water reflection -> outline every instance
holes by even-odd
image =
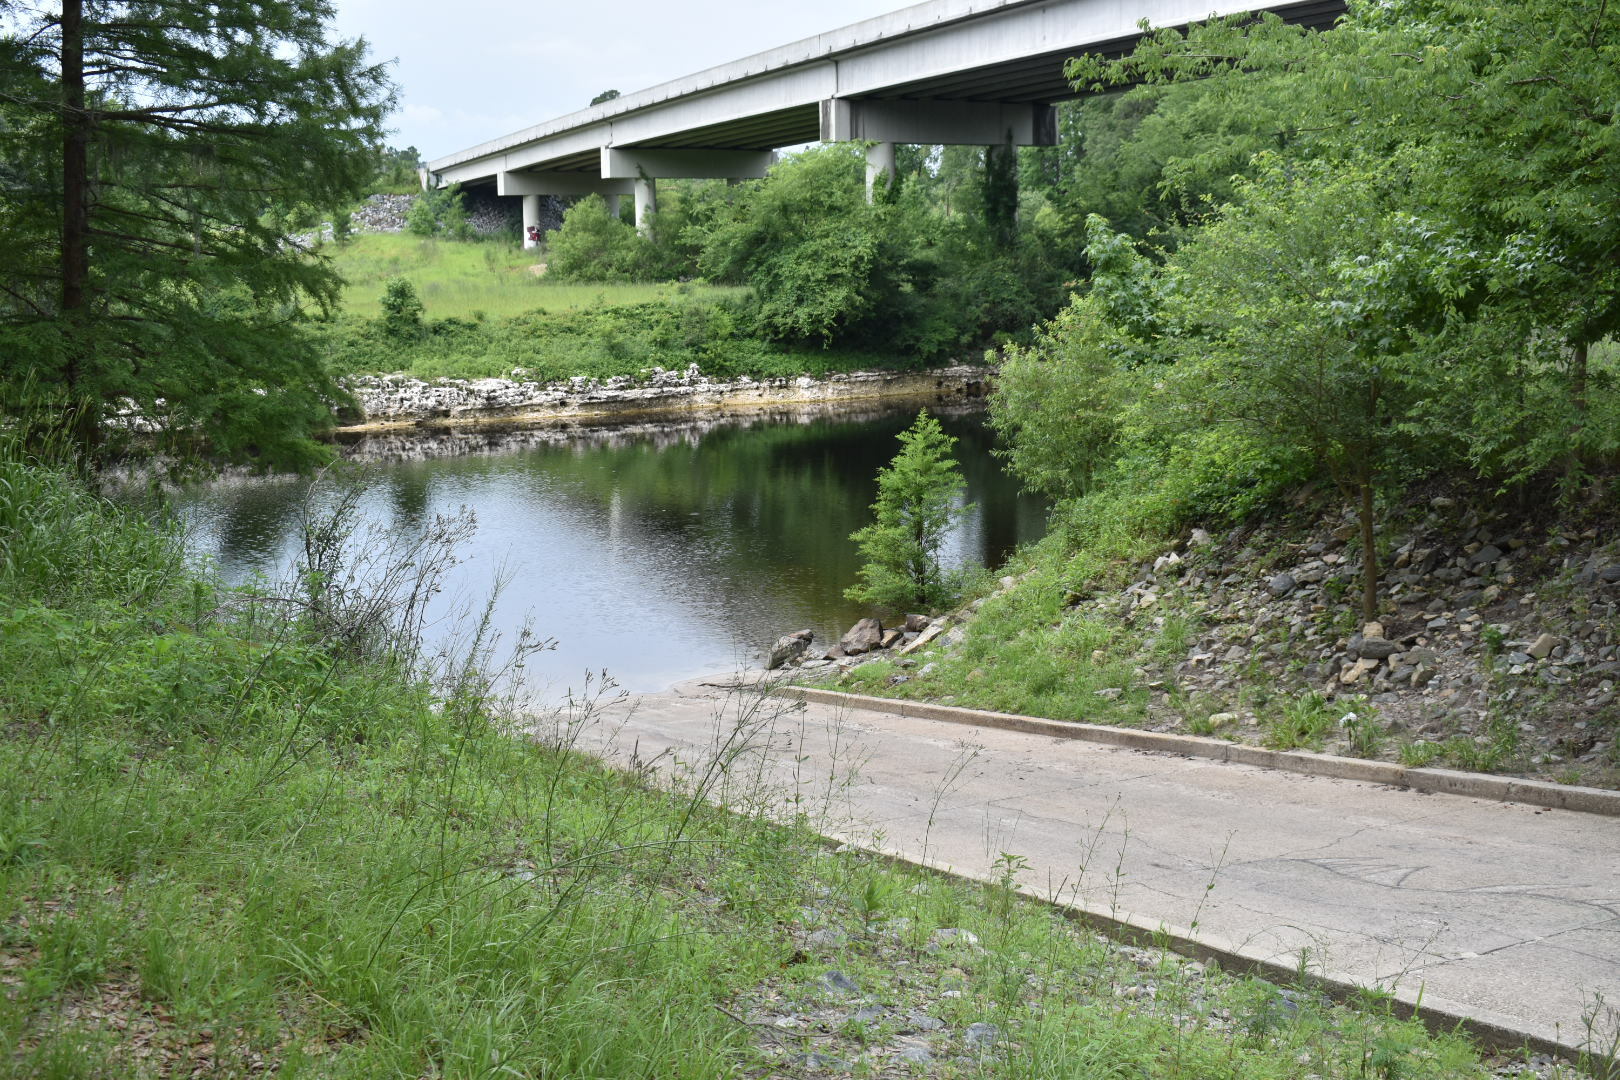
[[[558,639],[558,650],[537,660],[554,697],[603,667],[633,691],[657,689],[683,678],[749,661],[777,634],[809,625],[825,641],[866,612],[842,598],[860,563],[849,534],[867,522],[877,469],[890,459],[913,412],[873,411],[853,417],[846,411],[836,415],[764,415],[671,425],[373,437],[352,443],[346,453],[371,473],[361,504],[362,514],[388,531],[409,532],[465,504],[478,517],[479,531],[449,590],[465,598],[486,595],[503,566],[510,578],[496,612],[497,625],[511,633],[530,615],[538,632]],[[308,480],[238,478],[194,493],[181,503],[196,550],[213,558],[229,580],[278,575],[294,561]],[[1039,537],[1044,528],[1044,507],[1019,493],[990,452],[993,440],[980,415],[942,412],[944,427],[955,436],[973,511],[947,542],[948,562],[996,566],[1017,544]]]

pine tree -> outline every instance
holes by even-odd
[[[878,475],[878,496],[872,507],[876,521],[851,535],[866,561],[858,573],[860,581],[845,592],[850,599],[893,609],[938,608],[953,598],[950,581],[940,565],[940,551],[950,526],[967,511],[957,505],[965,485],[952,453],[956,440],[945,433],[936,419],[921,411],[913,425],[899,436],[901,450]]]
[[[306,435],[327,418],[336,390],[300,329],[305,312],[334,303],[340,282],[325,262],[283,236],[280,221],[290,205],[342,206],[360,193],[373,172],[383,118],[393,98],[384,69],[367,61],[363,41],[332,42],[327,0],[227,0],[204,5],[174,0],[66,0],[58,7],[0,6],[0,232],[0,372],[8,412],[30,406],[46,418],[36,429],[95,451],[120,429],[113,418],[130,410],[163,429],[172,448],[296,463],[316,450]]]

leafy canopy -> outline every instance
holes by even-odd
[[[304,313],[335,302],[339,282],[325,262],[281,233],[282,210],[301,202],[336,208],[351,202],[373,177],[382,119],[393,101],[385,70],[367,60],[363,41],[334,41],[327,0],[225,0],[207,5],[167,0],[68,0],[58,7],[12,4],[0,9],[0,230],[0,386],[8,409],[44,417],[39,430],[66,429],[88,450],[122,429],[109,421],[131,412],[160,427],[170,448],[295,465],[320,453],[307,434],[326,421],[337,393],[303,332]]]

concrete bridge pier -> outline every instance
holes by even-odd
[[[621,212],[621,196],[615,194],[605,196],[606,205],[608,213],[610,217],[616,220],[620,218]]]
[[[657,212],[657,191],[656,180],[649,178],[639,178],[634,181],[634,198],[635,226],[638,232],[644,236],[651,236],[651,216]]]
[[[522,196],[523,242],[523,248],[530,249],[540,246],[539,234],[541,219],[541,195],[531,194]]]
[[[869,204],[875,200],[879,177],[883,177],[886,184],[892,186],[897,180],[896,145],[893,141],[879,141],[868,146],[866,152],[866,197]]]
[[[600,151],[600,176],[604,182],[629,181],[633,183],[636,229],[644,235],[650,235],[651,217],[657,210],[657,179],[749,179],[763,177],[774,160],[774,153],[767,151],[705,150],[625,147],[602,147]]]

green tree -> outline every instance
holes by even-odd
[[[384,330],[390,337],[408,339],[420,337],[423,329],[422,318],[425,309],[411,281],[403,276],[396,276],[386,281],[384,294],[380,301],[383,312],[382,324]]]
[[[1376,536],[1376,493],[1398,471],[1460,458],[1468,432],[1447,427],[1431,403],[1470,384],[1469,368],[1442,364],[1449,325],[1465,315],[1459,304],[1475,292],[1484,267],[1470,255],[1469,239],[1443,222],[1428,221],[1406,212],[1402,179],[1386,159],[1357,165],[1301,164],[1262,159],[1258,178],[1238,184],[1240,198],[1179,249],[1165,269],[1163,323],[1173,329],[1160,343],[1176,362],[1166,372],[1157,408],[1167,425],[1237,423],[1277,457],[1305,453],[1356,503],[1360,525],[1363,566],[1362,614],[1369,621],[1377,617],[1379,573]]]
[[[760,322],[770,336],[783,340],[830,342],[858,338],[868,320],[883,318],[892,332],[900,292],[910,285],[903,212],[892,205],[867,205],[864,192],[864,167],[860,153],[841,145],[807,151],[777,165],[767,179],[751,186],[728,213],[710,228],[700,264],[707,277],[750,284],[755,291]]]
[[[345,246],[352,242],[354,236],[353,217],[352,211],[348,209],[341,209],[333,213],[331,221],[333,239],[340,246]]]
[[[1620,11],[1602,0],[1529,0],[1501,5],[1478,0],[1405,0],[1384,12],[1370,5],[1360,18],[1393,52],[1391,85],[1369,94],[1368,110],[1384,125],[1399,125],[1404,140],[1433,149],[1432,189],[1449,211],[1495,248],[1496,270],[1488,312],[1527,323],[1525,339],[1554,333],[1565,345],[1561,375],[1566,387],[1567,415],[1557,422],[1566,453],[1575,461],[1620,450],[1620,432],[1590,425],[1591,349],[1620,330],[1620,97]]]
[[[1460,416],[1472,410],[1479,427],[1468,457],[1483,470],[1509,469],[1520,480],[1561,462],[1575,472],[1580,462],[1620,452],[1620,434],[1612,424],[1591,423],[1592,393],[1609,389],[1606,371],[1593,371],[1591,348],[1620,328],[1620,143],[1614,103],[1620,96],[1620,12],[1602,0],[1531,0],[1507,5],[1480,0],[1355,0],[1337,29],[1322,34],[1287,26],[1274,16],[1224,20],[1151,34],[1121,61],[1089,56],[1072,64],[1069,73],[1088,89],[1147,83],[1153,92],[1194,91],[1236,115],[1262,114],[1278,134],[1277,150],[1289,161],[1386,159],[1422,176],[1408,188],[1408,212],[1466,234],[1492,270],[1470,305],[1467,332],[1454,335],[1451,355],[1495,376],[1469,393],[1472,409],[1457,395],[1444,403]],[[1546,408],[1555,385],[1563,399]]]
[[[582,199],[567,210],[560,228],[546,233],[547,273],[561,280],[592,282],[619,282],[652,280],[655,275],[656,254],[651,240],[638,234],[633,226],[609,214],[605,200],[596,194]]]
[[[902,447],[888,466],[878,472],[878,497],[872,506],[875,521],[852,535],[866,561],[858,572],[859,582],[845,591],[848,598],[892,609],[937,608],[952,600],[953,588],[938,559],[948,528],[966,511],[957,505],[965,485],[951,452],[955,442],[927,412],[920,412],[912,426],[898,437]]]
[[[172,447],[296,463],[320,452],[307,434],[330,417],[329,402],[339,395],[301,327],[305,311],[335,303],[340,283],[327,263],[283,237],[280,207],[348,205],[371,179],[381,125],[392,95],[383,67],[367,62],[364,43],[334,41],[327,0],[228,0],[204,6],[172,0],[66,0],[57,8],[8,5],[0,30],[0,163],[10,179],[0,190],[0,289],[0,354],[8,408],[23,408],[25,391],[49,418],[39,428],[64,431],[91,453],[119,429],[108,421],[130,408],[160,426]]]
[[[1005,458],[1026,489],[1059,498],[1079,496],[1091,487],[1098,470],[1111,459],[1128,393],[1128,378],[1121,358],[1136,347],[1112,322],[1094,293],[1074,301],[1037,332],[1036,340],[1029,346],[1010,346],[999,356],[998,377],[990,402],[992,422],[1006,442]]]
[[[472,230],[465,211],[464,196],[457,184],[447,188],[424,191],[414,199],[406,217],[406,228],[411,234],[431,239],[443,235],[456,240],[471,239]]]

